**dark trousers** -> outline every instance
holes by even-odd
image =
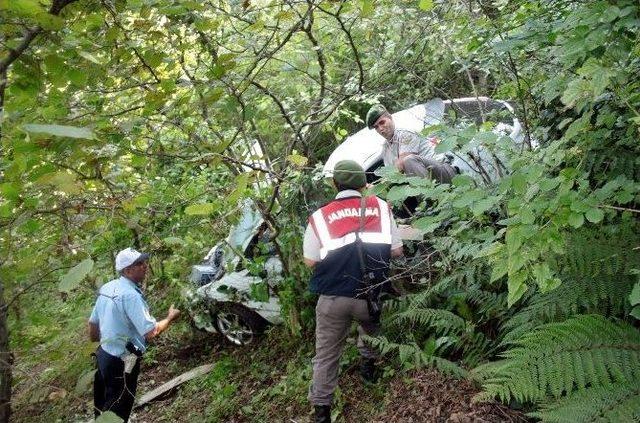
[[[451,183],[452,179],[456,176],[457,172],[454,167],[448,164],[440,162],[436,160],[428,159],[418,155],[412,154],[405,157],[403,161],[403,167],[404,173],[408,176],[414,176],[427,177],[434,180],[438,183]]]
[[[112,356],[99,347],[96,352],[97,362],[98,369],[95,374],[94,381],[94,404],[96,417],[104,411],[111,411],[127,422],[133,407],[134,403],[138,377],[140,368],[140,359],[138,359],[131,373],[125,375],[124,368],[124,362],[118,357]]]

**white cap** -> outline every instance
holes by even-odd
[[[149,258],[149,254],[141,253],[134,249],[130,248],[126,248],[118,253],[115,260],[115,268],[117,272],[119,272],[137,262],[144,261]]]

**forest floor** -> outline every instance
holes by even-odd
[[[309,422],[313,416],[305,395],[311,375],[312,339],[289,338],[284,328],[275,328],[251,347],[236,348],[225,345],[220,336],[194,333],[186,323],[179,325],[171,336],[161,338],[144,357],[137,397],[190,369],[205,364],[214,363],[213,371],[185,383],[164,397],[134,411],[131,423],[176,422]],[[502,422],[527,422],[522,414],[497,403],[473,403],[472,398],[479,391],[471,382],[450,378],[435,370],[425,369],[406,371],[386,366],[381,380],[375,385],[364,386],[358,375],[358,354],[352,338],[341,359],[341,375],[333,409],[333,419],[338,422],[439,422],[459,423]],[[28,379],[21,378],[14,391],[14,422],[91,422],[92,399],[90,385],[79,387],[74,378],[61,373],[41,384],[37,395]],[[32,368],[31,372],[43,372],[42,368]]]

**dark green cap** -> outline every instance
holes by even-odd
[[[381,104],[378,104],[371,107],[368,112],[366,118],[366,124],[369,129],[373,129],[373,126],[375,123],[383,114],[388,113],[387,109]]]
[[[366,186],[366,176],[363,168],[356,162],[352,160],[343,160],[335,164],[333,174],[333,178],[336,184],[344,188],[353,189],[359,189]]]

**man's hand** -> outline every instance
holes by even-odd
[[[167,315],[167,319],[171,321],[173,321],[178,318],[181,312],[180,311],[180,310],[175,308],[173,304],[172,304],[169,309]]]
[[[144,335],[146,340],[149,341],[153,338],[157,336],[168,328],[174,320],[178,318],[180,314],[180,310],[176,309],[172,303],[169,309],[166,318],[156,323],[156,327]]]
[[[317,264],[317,261],[310,259],[309,259],[305,257],[303,260],[304,260],[304,263],[307,267],[312,268]]]

